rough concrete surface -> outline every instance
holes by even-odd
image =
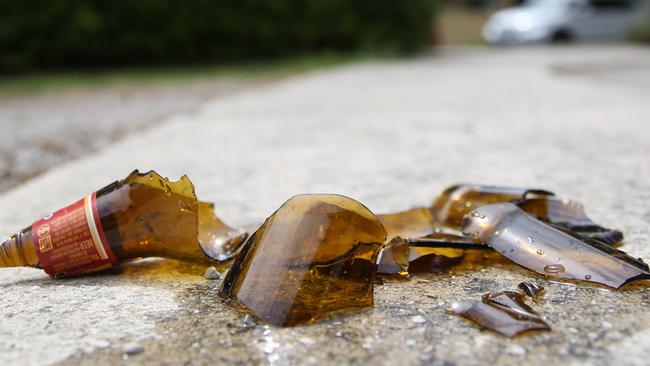
[[[629,75],[647,75],[650,68],[650,50],[625,45],[513,49],[442,49],[417,59],[355,64],[304,76],[213,101],[193,115],[179,115],[157,127],[129,137],[97,153],[52,170],[1,195],[0,229],[7,234],[135,169],[154,169],[172,178],[188,173],[201,199],[214,201],[223,220],[251,230],[292,194],[321,192],[345,194],[361,201],[377,214],[428,204],[441,189],[456,182],[542,187],[583,202],[594,221],[623,230],[627,237],[622,248],[634,256],[650,258],[650,143],[650,85]],[[581,284],[552,282],[504,260],[475,269],[417,276],[408,282],[387,281],[375,287],[375,306],[367,311],[293,329],[243,323],[243,316],[215,296],[222,281],[203,278],[204,268],[168,261],[150,260],[123,266],[107,273],[69,280],[51,280],[35,269],[0,269],[0,365],[39,364],[311,364],[558,365],[643,365],[650,353],[650,293],[648,280],[617,291]],[[548,289],[543,301],[532,305],[554,329],[510,340],[491,333],[443,311],[454,300],[478,299],[485,291],[515,289],[520,280],[538,278]],[[143,347],[142,353],[132,352],[134,342]]]

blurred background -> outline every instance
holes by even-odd
[[[438,16],[437,28],[440,43],[447,44],[487,43],[494,45],[513,45],[578,42],[621,42],[625,41],[648,42],[649,38],[648,2],[643,0],[466,0],[448,0],[442,2]]]
[[[69,0],[0,0],[0,191],[4,191],[61,163],[81,157],[135,132],[149,128],[175,114],[191,112],[208,100],[272,83],[310,71],[362,60],[410,57],[437,57],[433,50],[454,47],[493,49],[560,44],[564,47],[585,43],[634,43],[642,47],[650,42],[649,2],[642,0],[422,0],[399,1],[377,0],[247,0],[238,2],[194,0],[180,2],[168,0],[111,1]]]

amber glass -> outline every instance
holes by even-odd
[[[0,267],[14,267],[23,266],[38,267],[38,260],[32,238],[31,226],[29,226],[8,238],[0,245]]]
[[[599,283],[614,288],[618,288],[629,282],[650,278],[650,271],[647,264],[597,240],[585,238],[580,239],[539,220],[526,213],[516,205],[510,202],[483,206],[467,215],[464,224],[464,233],[480,240],[517,264],[546,276]]]
[[[206,256],[215,261],[222,263],[230,261],[239,251],[248,235],[245,231],[233,228],[224,223],[216,214],[214,210],[214,204],[206,202],[199,201],[198,206],[199,212],[198,216],[199,222],[198,240],[201,248]]]
[[[142,174],[136,170],[123,180],[114,182],[96,192],[96,200],[101,223],[111,250],[119,262],[145,257],[161,257],[198,262],[206,262],[210,259],[221,261],[230,259],[247,235],[243,232],[230,228],[214,215],[212,204],[197,201],[193,185],[186,175],[174,183],[152,171]],[[8,239],[0,247],[0,266],[6,267],[15,266],[39,266],[32,239],[30,226]]]
[[[102,225],[112,251],[119,261],[136,258],[154,256],[187,260],[202,259],[203,255],[197,242],[198,232],[198,202],[192,184],[186,175],[176,182],[171,182],[161,177],[155,172],[140,174],[136,171],[122,181],[111,184],[97,192],[97,203]]]
[[[482,301],[468,300],[452,304],[450,311],[453,313],[475,322],[482,327],[508,337],[514,337],[522,333],[530,331],[551,330],[547,323],[529,306],[525,303],[523,295],[512,291],[503,291],[501,292],[489,293],[482,296]]]
[[[376,259],[379,250],[386,238],[386,232],[379,220],[365,207],[353,199],[336,195],[298,195],[287,201],[249,238],[224,280],[220,295],[238,302],[259,319],[272,324],[285,326],[314,321],[335,312],[352,310],[372,306]]]
[[[484,205],[503,202],[513,202],[526,198],[545,197],[552,196],[554,193],[539,189],[535,189],[489,186],[469,184],[463,184],[450,187],[441,193],[433,202],[432,206],[433,216],[436,223],[450,227],[457,230],[461,229],[464,216],[473,210]]]
[[[389,240],[396,237],[409,238],[419,238],[436,232],[436,226],[430,209],[426,208],[415,208],[410,210],[394,213],[376,215],[384,226],[387,232]]]
[[[569,200],[562,200],[552,197],[540,198],[527,199],[517,203],[519,207],[527,213],[543,221],[561,229],[572,235],[598,240],[608,245],[615,246],[621,243],[623,239],[623,233],[620,231],[606,228],[597,224],[588,217],[584,209],[583,205],[578,202]]]
[[[378,262],[378,273],[386,275],[398,275],[404,278],[408,273],[429,272],[439,273],[461,263],[466,254],[477,251],[481,252],[491,249],[474,238],[445,233],[433,233],[420,238],[406,238],[396,237],[389,241],[382,251],[380,260]],[[472,258],[473,261],[479,258],[474,255],[470,255],[467,259]]]

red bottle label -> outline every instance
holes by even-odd
[[[102,270],[117,264],[117,260],[111,251],[106,239],[101,223],[96,203],[96,195],[93,193],[71,205],[57,211],[32,224],[32,235],[35,248],[41,266],[49,276],[58,277],[75,275]]]

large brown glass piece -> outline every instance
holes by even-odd
[[[237,301],[262,321],[277,325],[287,326],[314,321],[336,312],[360,309],[372,306],[377,254],[386,238],[386,232],[379,220],[365,207],[358,202],[347,197],[335,195],[299,195],[288,200],[248,239],[224,280],[220,296]]]
[[[465,216],[473,210],[484,205],[505,202],[513,202],[531,198],[542,198],[553,196],[553,193],[539,189],[535,189],[489,186],[469,184],[461,184],[450,187],[445,190],[434,200],[432,205],[433,217],[436,223],[460,230]]]
[[[599,241],[585,238],[580,239],[532,217],[515,205],[510,203],[498,204],[483,206],[468,215],[464,223],[463,232],[476,238],[518,264],[546,276],[599,283],[614,288],[618,288],[632,281],[650,278],[650,273],[647,265],[641,261],[631,257],[625,253]]]
[[[97,203],[101,224],[112,252],[118,260],[122,262],[144,257],[163,257],[198,262],[207,262],[206,254],[217,253],[227,253],[236,249],[243,240],[242,233],[229,228],[213,215],[211,204],[198,203],[193,185],[187,176],[183,176],[176,182],[171,182],[154,172],[140,173],[136,170],[123,180],[114,182],[96,192]],[[0,267],[26,266],[40,267],[33,243],[30,226],[5,241],[0,247]],[[214,248],[226,244],[228,248]],[[200,244],[199,238],[205,238]],[[219,256],[213,260],[222,260]],[[199,220],[202,224],[199,231]]]
[[[511,338],[522,333],[534,330],[551,330],[548,324],[541,319],[532,308],[525,303],[522,295],[516,292],[507,291],[484,294],[481,301],[472,300],[459,302],[452,304],[450,311],[455,314],[473,321],[482,327]]]

